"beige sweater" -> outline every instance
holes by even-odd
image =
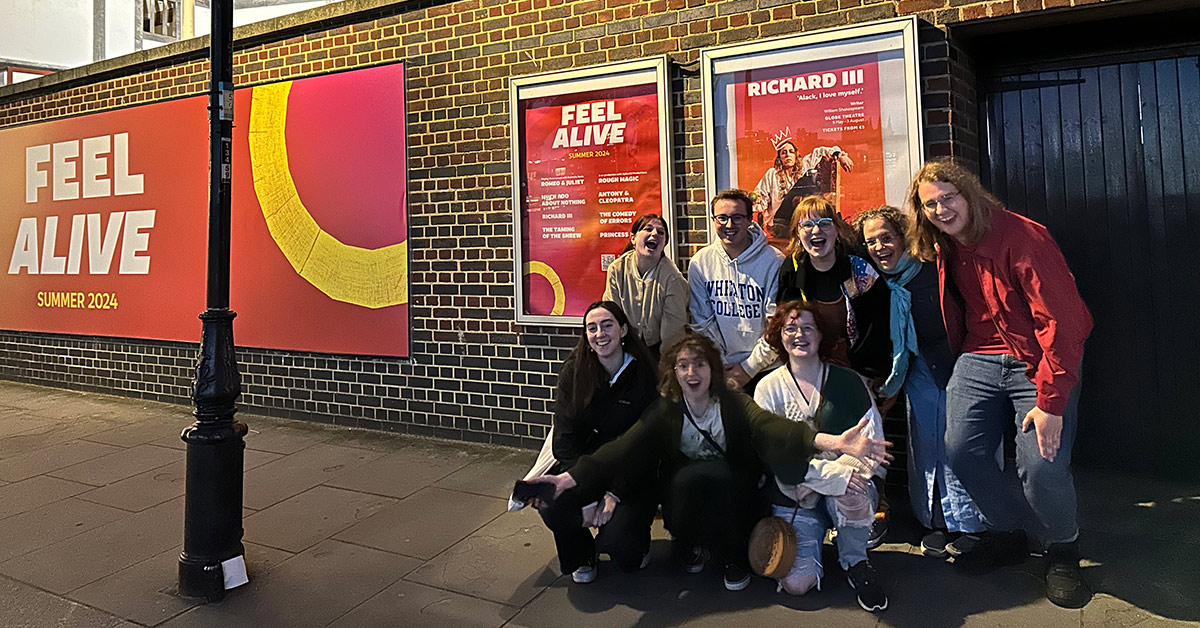
[[[610,264],[607,273],[607,286],[603,298],[618,303],[641,334],[647,345],[653,346],[661,342],[664,350],[683,335],[688,319],[688,285],[674,263],[664,255],[660,257],[659,263],[643,277],[639,276],[636,264],[636,252],[631,250],[623,254]]]

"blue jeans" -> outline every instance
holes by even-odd
[[[819,580],[823,575],[823,566],[821,562],[821,549],[826,531],[831,528],[838,530],[834,541],[838,550],[839,564],[844,569],[867,559],[867,544],[874,521],[874,513],[878,503],[878,494],[874,482],[870,482],[865,499],[851,494],[840,496],[822,496],[813,508],[796,508],[779,505],[772,505],[773,515],[791,523],[797,539],[797,550],[795,562],[788,576],[793,577],[805,574],[814,574]]]
[[[1069,465],[1077,424],[1077,388],[1071,392],[1068,405],[1064,413],[1060,447],[1053,462],[1046,461],[1039,453],[1036,430],[1022,431],[1021,424],[1025,416],[1036,405],[1037,387],[1025,376],[1026,364],[1011,355],[984,355],[967,353],[959,357],[947,389],[948,424],[946,434],[946,446],[951,466],[981,512],[988,529],[996,531],[1014,531],[1022,527],[1022,507],[1008,489],[1004,473],[996,464],[995,456],[1008,424],[1016,423],[1016,468],[1033,520],[1026,523],[1025,529],[1044,545],[1074,541],[1078,537],[1076,493]]]
[[[912,508],[915,516],[927,528],[942,527],[934,516],[939,505],[945,529],[951,532],[977,533],[985,529],[979,511],[968,493],[949,466],[945,444],[947,427],[947,392],[938,387],[926,362],[920,355],[912,355],[903,389],[909,402],[908,471],[908,483]]]

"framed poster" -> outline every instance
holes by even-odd
[[[663,216],[667,224],[674,227],[667,56],[514,78],[510,82],[514,232],[514,268],[517,323],[578,325],[587,306],[602,297],[608,265],[622,253],[630,239],[630,227],[639,215],[654,213]],[[666,252],[674,260],[673,240]]]
[[[230,261],[230,307],[239,314],[234,325],[238,346],[359,355],[409,356],[408,253],[405,64],[395,63],[237,89],[235,102]],[[209,152],[207,96],[194,96],[0,130],[0,248],[8,257],[7,272],[0,272],[0,329],[195,342],[202,331],[196,316],[205,309]]]
[[[707,195],[732,187],[747,190],[754,200],[754,218],[777,246],[786,246],[795,202],[807,195],[823,195],[832,200],[848,220],[860,211],[886,204],[902,207],[912,175],[923,161],[917,67],[916,17],[910,17],[702,50],[701,60]]]

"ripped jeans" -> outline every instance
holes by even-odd
[[[821,562],[821,551],[826,531],[831,527],[837,529],[836,543],[840,566],[844,569],[867,559],[867,545],[878,500],[878,494],[875,483],[871,482],[865,495],[861,493],[850,493],[840,496],[822,496],[813,508],[795,508],[776,504],[772,506],[774,515],[792,523],[797,539],[797,549],[795,561],[785,580],[796,581],[812,576],[818,581],[823,575],[823,566]]]

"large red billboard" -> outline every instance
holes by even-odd
[[[404,66],[397,64],[237,90],[235,99],[230,302],[238,315],[234,332],[238,345],[335,353],[405,356],[409,353]],[[6,273],[0,273],[0,329],[188,341],[198,341],[206,278],[208,182],[207,97],[203,96],[0,130],[0,250],[9,255]]]

